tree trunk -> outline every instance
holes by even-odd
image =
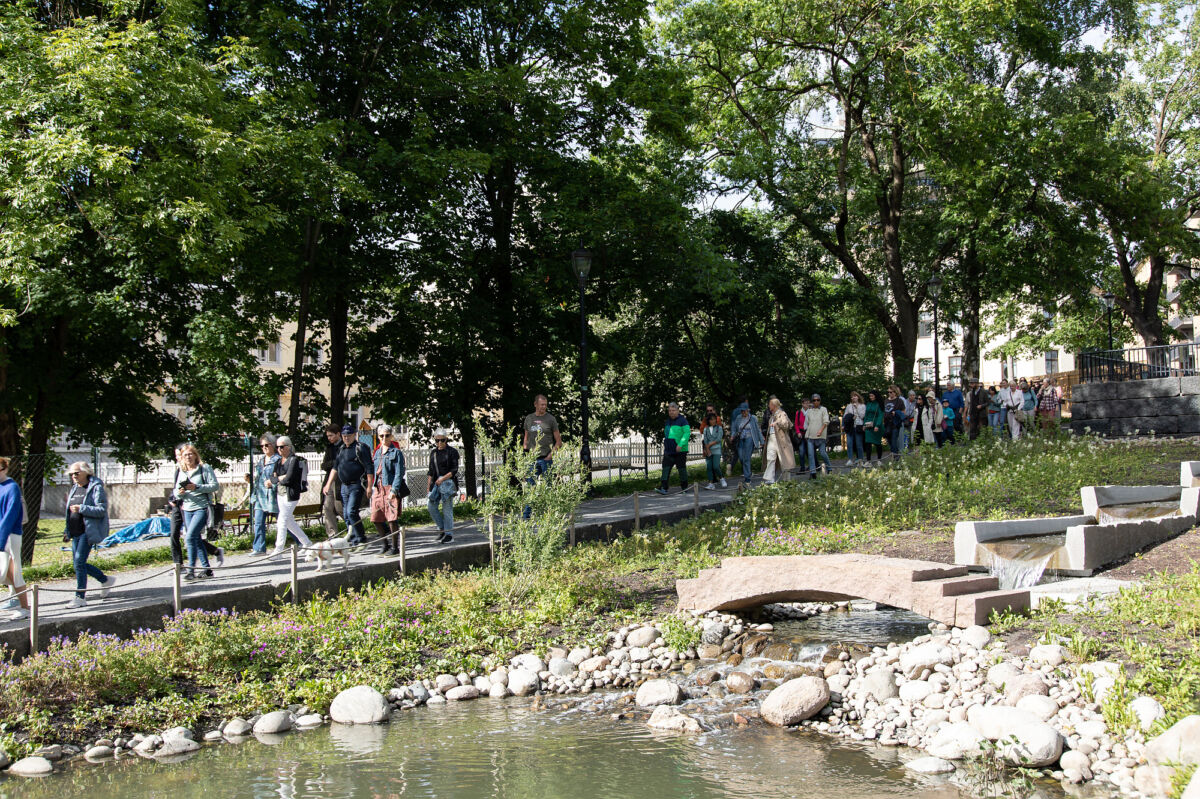
[[[19,417],[14,407],[8,403],[0,406],[0,455],[9,456],[16,456],[20,454],[21,448],[19,429]],[[6,397],[8,385],[8,347],[7,340],[4,336],[0,336],[0,397]]]
[[[341,427],[345,422],[346,400],[347,345],[348,311],[348,300],[344,291],[338,290],[334,294],[330,304],[329,317],[330,349],[329,374],[331,415],[333,423]]]
[[[303,266],[300,277],[299,296],[291,390],[288,418],[288,436],[294,438],[298,436],[300,425],[301,402],[303,383],[305,348],[307,332],[311,290],[314,271],[314,263],[318,240],[322,223],[309,217],[306,224],[303,258]]]
[[[463,464],[465,489],[468,499],[476,496],[477,479],[476,460],[477,444],[473,420],[468,417],[457,421],[463,444],[462,460]]]
[[[976,248],[973,243],[967,246],[963,255],[963,264],[965,280],[965,305],[963,313],[964,376],[982,378],[982,367],[980,353],[981,275],[981,266]]]
[[[49,438],[53,425],[50,398],[58,393],[58,380],[64,358],[67,341],[68,321],[66,317],[60,316],[55,318],[49,343],[50,347],[38,385],[34,410],[31,420],[30,434],[22,485],[22,493],[26,503],[27,519],[23,529],[21,558],[24,564],[32,564],[42,502],[44,470]]]

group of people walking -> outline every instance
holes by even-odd
[[[985,427],[1001,435],[1006,429],[1015,441],[1037,419],[1044,430],[1059,422],[1064,396],[1053,377],[1044,381],[1002,380],[999,387],[984,388],[977,378],[970,378],[968,393],[955,386],[939,394],[934,387],[906,392],[893,383],[886,391],[852,391],[839,419],[849,468],[883,461],[885,443],[893,458],[914,446],[954,444],[962,435],[974,440]],[[751,462],[754,452],[763,450],[762,481],[771,484],[794,469],[815,479],[819,471],[832,469],[828,448],[831,416],[818,393],[802,401],[802,407],[789,417],[778,398],[771,396],[761,422],[744,398],[735,407],[728,427],[710,402],[699,430],[708,481],[704,488],[725,487],[723,454],[733,466],[740,465],[744,481],[751,481]],[[692,428],[674,401],[669,405],[663,433],[664,446],[660,493],[667,494],[671,471],[679,471],[681,488],[688,488],[686,461]]]

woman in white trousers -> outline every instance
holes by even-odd
[[[271,555],[280,555],[286,547],[288,533],[292,534],[303,547],[310,547],[312,543],[296,520],[294,514],[304,489],[301,484],[302,472],[298,456],[294,452],[290,437],[282,436],[277,441],[277,447],[280,459],[276,465],[274,484],[281,489],[278,498],[279,512],[277,518],[277,530],[276,545]],[[266,486],[271,487],[272,482],[268,482]]]

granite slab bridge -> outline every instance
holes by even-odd
[[[992,611],[1024,612],[1030,608],[1029,590],[999,590],[998,578],[986,575],[968,575],[968,567],[932,562],[862,554],[838,554],[806,556],[764,556],[723,558],[719,568],[703,569],[697,578],[676,581],[679,608],[691,611],[742,610],[770,603],[801,601],[835,601],[863,599],[885,605],[906,609],[948,625],[962,627],[987,623]]]

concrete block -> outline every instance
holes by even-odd
[[[986,625],[993,611],[1002,612],[1008,610],[1015,613],[1024,613],[1030,609],[1030,594],[1028,588],[1019,590],[1001,590],[956,597],[956,609],[954,626],[965,627],[976,625]]]
[[[1200,376],[1186,376],[1180,378],[1180,395],[1200,395]]]
[[[1097,518],[1098,509],[1104,507],[1149,502],[1159,502],[1180,499],[1182,489],[1178,486],[1086,486],[1080,489],[1084,515],[1094,522]],[[1081,524],[1086,522],[1075,521],[1070,524]]]
[[[1200,487],[1200,461],[1181,461],[1180,480],[1180,485],[1185,488]]]
[[[1099,419],[1095,418],[1076,421],[1072,416],[1071,425],[1072,431],[1077,435],[1084,435],[1089,433],[1106,437],[1112,435],[1110,419]]]
[[[1095,413],[1093,406],[1095,403],[1088,401],[1071,400],[1071,418],[1073,422],[1080,421],[1084,421],[1093,418]]]
[[[1195,522],[1193,517],[1169,517],[1161,519],[1105,525],[1082,525],[1069,528],[1066,535],[1065,558],[1068,565],[1067,571],[1082,573],[1091,571],[1169,539],[1191,528]]]
[[[985,552],[978,545],[982,543],[1023,536],[1062,534],[1072,525],[1091,524],[1095,522],[1095,517],[1090,515],[1060,517],[1047,517],[981,522],[958,522],[955,526],[955,563],[967,566],[990,566]]]
[[[1113,384],[1120,387],[1114,396],[1129,398],[1166,397],[1180,396],[1181,378],[1177,377],[1157,378],[1159,379],[1125,381],[1121,383]]]
[[[1178,417],[1178,434],[1195,434],[1200,433],[1200,415],[1194,416],[1186,416]]]

